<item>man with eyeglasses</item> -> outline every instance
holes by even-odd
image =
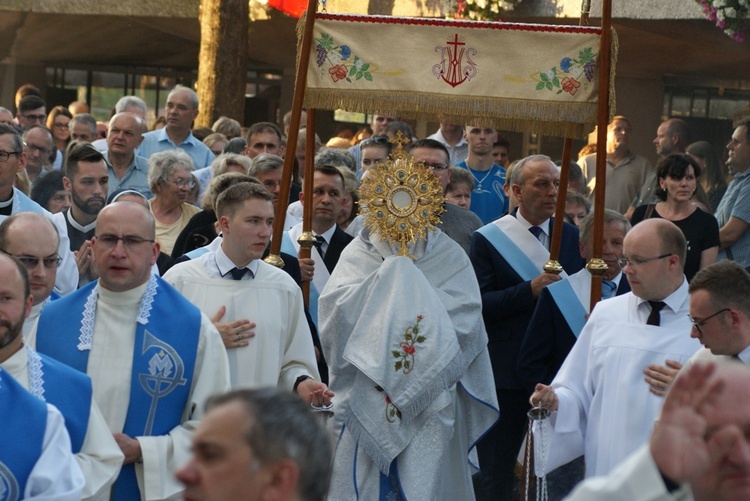
[[[33,300],[30,310],[23,322],[23,336],[19,332],[6,343],[0,342],[0,366],[10,374],[25,388],[41,399],[56,406],[64,416],[67,429],[71,437],[72,449],[86,480],[82,499],[92,499],[101,491],[107,489],[114,481],[122,463],[123,457],[106,424],[97,405],[92,399],[91,383],[89,378],[70,368],[35,352],[36,325],[41,311],[49,302],[60,258],[57,254],[58,235],[55,226],[41,215],[30,213],[19,213],[0,223],[0,251],[15,258],[26,270],[30,294]]]
[[[38,179],[42,177],[52,169],[52,160],[57,151],[54,145],[54,140],[51,131],[43,125],[34,125],[23,131],[22,137],[24,144],[24,149],[27,159],[25,170],[32,184]]]
[[[24,212],[32,212],[44,215],[55,224],[60,236],[60,242],[58,248],[58,253],[62,258],[62,263],[58,270],[55,291],[59,294],[64,295],[76,289],[78,280],[78,275],[75,258],[69,248],[69,240],[64,220],[61,215],[52,215],[22,192],[14,187],[16,175],[24,169],[27,162],[27,156],[23,149],[23,142],[21,136],[14,127],[4,124],[0,124],[0,222],[13,214]]]
[[[538,384],[531,400],[534,406],[540,405],[552,411],[549,423],[552,431],[546,445],[549,452],[548,471],[557,467],[584,453],[587,477],[605,475],[629,455],[648,441],[653,423],[664,400],[643,375],[648,368],[672,360],[683,363],[699,349],[699,343],[687,335],[692,325],[688,317],[688,285],[683,273],[687,244],[684,236],[676,225],[664,219],[648,219],[633,227],[624,240],[623,255],[619,261],[633,292],[598,303],[592,312],[579,338],[550,386]]]
[[[482,222],[476,214],[452,204],[444,203],[445,212],[440,216],[441,223],[437,227],[462,247],[468,255],[471,243],[471,236],[474,231],[482,226]],[[415,162],[420,162],[427,166],[438,179],[444,191],[450,182],[451,174],[449,152],[442,143],[432,139],[422,139],[414,142],[409,151]]]
[[[100,278],[74,293],[50,303],[44,310],[39,320],[36,345],[38,350],[90,376],[93,384],[93,394],[126,460],[113,489],[114,499],[174,499],[183,489],[173,477],[174,471],[189,458],[190,435],[202,415],[203,407],[208,395],[229,390],[229,367],[221,338],[209,319],[166,282],[150,273],[159,253],[159,244],[155,242],[155,221],[149,211],[139,203],[115,202],[100,211],[92,246],[94,259]]]
[[[682,371],[687,371],[692,362],[700,362],[715,359],[730,359],[737,360],[747,365],[750,364],[750,274],[737,262],[725,260],[709,266],[698,272],[689,285],[690,301],[690,313],[689,318],[692,323],[691,337],[698,339],[703,346],[685,365]]]
[[[138,149],[136,154],[148,159],[155,153],[178,148],[190,155],[193,160],[195,170],[210,166],[215,157],[212,151],[204,144],[193,136],[191,129],[199,110],[199,103],[197,94],[193,89],[178,84],[168,93],[165,111],[167,123],[164,128],[143,134],[143,141]]]
[[[63,212],[70,240],[70,250],[75,253],[79,276],[78,286],[82,287],[98,277],[97,272],[92,263],[91,241],[95,232],[98,214],[104,206],[107,199],[109,175],[103,155],[91,145],[87,143],[79,143],[71,147],[68,154],[63,181],[66,190],[71,193],[72,201],[71,207]]]
[[[34,95],[26,95],[19,103],[16,117],[19,127],[24,130],[34,125],[44,125],[46,118],[46,104],[42,98]]]

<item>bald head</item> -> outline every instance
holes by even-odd
[[[99,215],[96,234],[100,235],[100,230],[102,222],[107,223],[111,222],[116,224],[122,222],[131,221],[143,227],[144,234],[140,235],[144,238],[155,239],[155,219],[151,213],[145,205],[134,201],[117,201],[103,208]]]
[[[0,224],[0,250],[20,259],[29,265],[27,268],[30,285],[30,291],[34,300],[34,305],[40,304],[48,298],[54,287],[56,279],[59,241],[58,230],[47,218],[39,214],[28,212],[22,212],[9,217]]]

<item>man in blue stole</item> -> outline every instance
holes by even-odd
[[[0,168],[0,222],[13,214],[24,212],[33,212],[44,215],[57,227],[60,237],[58,252],[62,259],[55,286],[56,292],[63,295],[75,290],[78,284],[78,271],[74,256],[70,251],[70,244],[64,219],[51,214],[20,191],[14,187],[16,173],[23,171],[26,164],[26,154],[23,149],[23,142],[20,136],[14,128],[5,124],[0,124]]]
[[[473,234],[470,255],[482,293],[483,315],[489,338],[489,348],[497,392],[500,416],[498,423],[478,444],[479,459],[482,469],[475,483],[478,499],[511,499],[513,487],[516,459],[526,428],[529,392],[523,386],[516,369],[519,351],[538,298],[544,288],[563,277],[543,272],[542,267],[548,262],[559,176],[557,168],[547,156],[534,155],[520,160],[512,172],[511,188],[519,204],[518,210],[479,229]],[[559,260],[566,273],[574,273],[582,269],[584,263],[579,253],[577,228],[564,223]]]
[[[111,486],[120,471],[123,455],[112,436],[102,415],[92,398],[92,387],[89,377],[51,358],[37,354],[30,346],[24,346],[24,339],[20,331],[5,339],[0,345],[0,366],[33,395],[55,406],[63,415],[74,453],[87,483],[82,494],[84,499],[91,499]],[[38,281],[44,278],[37,273],[45,268],[44,260],[50,251],[56,252],[57,238],[54,227],[45,217],[32,213],[21,213],[13,216],[0,224],[0,251],[23,257],[17,260],[27,271],[18,283],[12,280],[12,270],[19,265],[9,256],[0,253],[0,266],[11,271],[2,275],[7,278],[8,286],[17,288],[19,296],[27,289],[34,305],[38,300],[47,301],[54,279],[45,287],[30,287],[30,280]],[[34,235],[38,238],[39,251],[33,251]],[[39,289],[43,289],[44,297],[38,295]]]
[[[29,393],[5,371],[0,368],[0,425],[3,437],[0,441],[0,500],[5,501],[42,497],[47,499],[80,500],[84,479],[72,453],[70,439],[64,425],[64,420],[57,410]],[[31,307],[32,299],[25,270],[18,262],[4,254],[0,254],[0,276],[5,277],[0,283],[0,330],[0,361],[20,345],[23,322]]]
[[[101,278],[70,295],[51,303],[41,315],[37,332],[37,350],[91,376],[94,397],[125,457],[124,466],[112,492],[113,499],[165,499],[179,495],[181,487],[171,473],[188,458],[190,435],[201,415],[204,402],[211,394],[228,390],[229,379],[227,358],[219,334],[207,318],[168,284],[150,273],[159,253],[159,245],[154,242],[154,221],[147,209],[137,203],[117,202],[101,210],[93,243],[94,260]]]

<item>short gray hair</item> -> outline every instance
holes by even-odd
[[[86,125],[90,128],[92,136],[97,137],[97,126],[96,119],[92,115],[84,113],[75,115],[70,121],[69,124],[69,129],[72,130],[75,123],[82,123]]]
[[[284,160],[279,156],[267,153],[263,153],[253,158],[252,165],[247,173],[251,176],[256,177],[260,174],[265,174],[283,168]]]
[[[338,149],[322,147],[319,151],[314,160],[314,165],[328,165],[336,167],[344,166],[356,173],[356,166],[354,158],[349,152]]]
[[[525,180],[525,168],[528,163],[539,161],[547,161],[554,165],[549,156],[537,154],[535,155],[531,155],[521,159],[515,164],[511,176],[511,185],[515,184],[522,185]]]
[[[145,118],[147,113],[148,107],[145,101],[139,97],[135,96],[124,96],[118,100],[115,106],[115,113],[121,113],[127,111],[128,108],[136,108],[140,110]]]
[[[225,135],[225,136],[234,138],[242,135],[241,125],[238,121],[225,116],[221,116],[214,122],[212,126],[212,130],[216,133],[220,133]]]
[[[624,229],[626,234],[631,230],[631,222],[624,216],[618,212],[610,209],[605,208],[603,216],[603,224],[617,223],[621,223]],[[591,212],[584,217],[579,226],[579,241],[584,244],[587,242],[592,235],[595,216],[594,212]]]
[[[189,96],[189,97],[194,109],[198,109],[199,105],[199,102],[197,94],[192,88],[178,84],[169,92],[167,99],[169,100],[170,97],[177,92],[186,92]]]
[[[250,416],[245,439],[253,454],[262,465],[269,465],[288,459],[294,462],[300,470],[296,492],[304,501],[323,501],[328,491],[331,476],[333,455],[331,438],[309,407],[297,395],[270,388],[264,388],[253,390],[237,390],[210,398],[206,406],[209,411],[218,406],[236,402],[241,404]]]
[[[149,187],[152,192],[156,192],[157,188],[168,181],[169,175],[177,169],[184,169],[192,172],[194,169],[194,164],[192,158],[182,150],[178,149],[174,149],[152,154],[148,160],[148,181]]]
[[[220,155],[212,162],[211,167],[214,177],[228,172],[227,171],[230,166],[238,166],[243,168],[246,174],[249,171],[252,165],[252,161],[249,157],[242,155],[229,153],[225,153]]]

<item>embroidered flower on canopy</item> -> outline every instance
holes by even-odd
[[[326,33],[321,33],[321,37],[314,39],[317,43],[315,47],[316,64],[320,71],[324,71],[323,67],[327,62],[329,66],[328,72],[334,82],[338,82],[343,80],[350,83],[354,80],[359,80],[363,78],[369,81],[373,81],[371,64],[364,61],[357,56],[352,54],[351,48],[347,45],[336,45],[333,37]]]
[[[550,91],[560,94],[565,91],[572,96],[576,94],[581,86],[587,87],[594,77],[594,70],[596,66],[596,58],[598,54],[594,52],[592,48],[586,48],[579,51],[577,58],[569,57],[565,57],[561,59],[559,65],[553,67],[548,71],[542,71],[532,76],[536,84],[536,91]]]

